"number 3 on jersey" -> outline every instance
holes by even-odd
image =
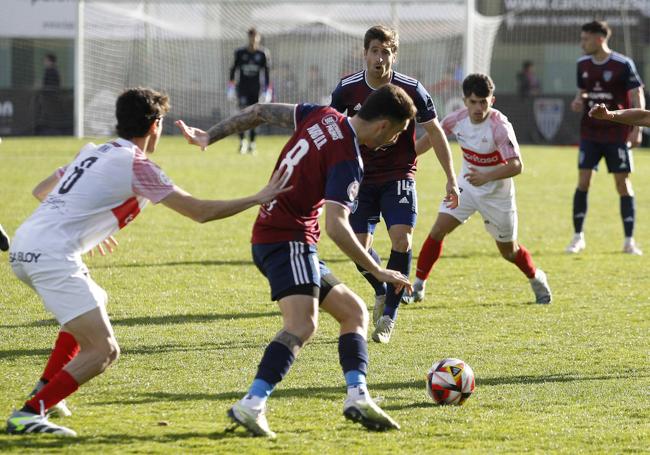
[[[97,157],[90,157],[83,160],[79,163],[79,166],[75,166],[72,174],[64,181],[59,189],[59,194],[67,194],[83,174],[85,170],[91,167],[98,159]]]
[[[308,152],[309,150],[309,142],[305,139],[300,139],[287,153],[278,167],[278,171],[282,172],[284,169],[286,173],[282,183],[283,188],[287,185],[293,173],[295,168]],[[272,210],[277,201],[275,199],[265,206],[267,212]]]

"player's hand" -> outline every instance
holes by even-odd
[[[459,203],[460,195],[460,191],[456,181],[455,180],[451,181],[448,181],[446,187],[447,194],[444,200],[447,208],[453,209],[458,207]]]
[[[468,170],[469,172],[464,175],[465,179],[474,186],[481,186],[486,183],[490,181],[487,177],[485,173],[482,173],[476,170],[477,169],[469,165]]]
[[[387,269],[380,269],[379,271],[371,273],[375,278],[382,282],[389,283],[393,284],[395,288],[395,294],[399,294],[404,288],[408,293],[413,293],[412,285],[407,277],[400,272],[395,270]]]
[[[181,120],[177,120],[175,123],[182,133],[184,137],[185,137],[189,144],[198,145],[203,152],[209,144],[209,134],[205,131],[198,128],[188,126]]]
[[[285,167],[274,172],[270,180],[266,186],[255,195],[258,204],[265,204],[274,200],[278,195],[286,192],[292,189],[293,186],[284,187],[288,178],[288,168]]]
[[[234,101],[236,97],[236,92],[235,85],[233,82],[229,82],[227,87],[226,94],[228,100],[230,101]]]
[[[111,254],[118,245],[119,245],[117,241],[113,236],[109,236],[109,237],[99,244],[97,245],[97,249],[98,253],[102,256],[106,256],[107,252]],[[92,257],[94,256],[94,250],[89,250],[89,256]],[[106,249],[103,249],[105,245]]]
[[[570,106],[572,111],[580,113],[583,112],[584,107],[584,103],[582,99],[580,98],[574,98],[572,101]]]
[[[627,139],[628,145],[630,148],[637,147],[641,144],[642,140],[642,131],[638,126],[634,126],[629,134]]]
[[[604,104],[600,103],[594,105],[590,110],[588,114],[590,117],[601,120],[608,120],[610,117],[610,113]]]

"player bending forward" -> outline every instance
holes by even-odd
[[[17,277],[35,290],[42,299],[47,310],[53,313],[62,327],[41,378],[31,396],[21,409],[12,413],[7,422],[7,433],[49,433],[66,436],[77,436],[73,430],[48,422],[47,413],[56,409],[60,414],[71,415],[63,401],[83,384],[102,372],[119,357],[119,348],[105,308],[107,295],[90,276],[80,256],[92,249],[135,218],[148,202],[159,203],[198,222],[205,222],[230,216],[258,204],[269,202],[282,192],[282,182],[288,175],[275,174],[267,186],[254,196],[228,201],[198,200],[172,183],[158,166],[148,160],[148,155],[154,152],[162,132],[164,114],[169,110],[169,97],[149,89],[140,88],[124,91],[117,100],[116,109],[118,138],[99,146],[87,144],[70,164],[56,171],[37,186],[32,193],[43,203],[17,230],[10,251],[9,261]]]
[[[531,255],[517,240],[517,214],[512,177],[520,174],[523,168],[518,144],[512,126],[501,112],[491,107],[494,101],[494,84],[489,76],[482,74],[471,74],[465,78],[462,85],[465,107],[446,116],[441,123],[446,135],[454,134],[462,150],[463,162],[459,184],[462,195],[458,207],[449,209],[445,203],[441,204],[438,216],[420,251],[412,297],[413,301],[421,301],[424,297],[426,281],[434,265],[441,256],[444,237],[470,218],[477,210],[483,217],[486,229],[492,235],[503,258],[514,263],[529,278],[537,303],[548,304],[552,298],[545,273],[534,265]],[[426,141],[420,139],[416,145],[418,149],[430,146]]]
[[[380,281],[393,284],[397,292],[410,285],[407,278],[399,271],[381,269],[357,239],[348,221],[349,213],[357,196],[363,173],[360,144],[372,148],[395,141],[406,128],[416,111],[414,104],[405,91],[395,85],[386,85],[369,96],[355,117],[349,118],[330,107],[305,104],[257,104],[214,126],[206,133],[178,122],[189,142],[203,147],[234,133],[265,123],[294,128],[294,132],[280,154],[275,169],[286,173],[285,183],[292,189],[261,208],[253,228],[252,251],[254,262],[269,281],[272,300],[277,301],[283,317],[283,326],[266,349],[259,364],[256,376],[247,394],[228,411],[229,418],[255,435],[275,438],[265,416],[266,401],[275,387],[287,373],[299,352],[316,331],[318,323],[318,307],[331,315],[341,324],[338,342],[339,358],[347,386],[347,395],[343,410],[345,417],[374,430],[398,429],[399,425],[373,402],[366,387],[368,356],[367,341],[368,315],[365,303],[345,285],[338,281],[317,255],[316,245],[320,236],[318,218],[324,206],[326,232],[342,251]]]

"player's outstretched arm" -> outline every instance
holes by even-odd
[[[596,104],[591,109],[588,115],[596,119],[605,120],[635,126],[646,126],[650,127],[650,111],[643,109],[637,108],[609,111],[604,104]]]
[[[460,193],[453,165],[453,160],[450,147],[442,127],[437,119],[433,120],[422,125],[424,128],[440,164],[447,177],[446,192],[445,202],[447,200],[447,207],[454,208],[458,206]],[[416,145],[416,153],[417,151],[417,143]]]
[[[232,216],[256,205],[264,204],[272,201],[280,194],[290,190],[293,187],[284,187],[286,176],[286,170],[282,171],[276,171],[266,186],[257,193],[247,197],[230,200],[202,200],[195,198],[185,191],[180,188],[175,186],[173,191],[161,201],[166,206],[171,209],[200,223],[203,223]]]
[[[371,273],[374,277],[383,282],[391,283],[395,285],[396,294],[400,292],[405,286],[410,293],[412,290],[411,284],[406,276],[399,272],[394,270],[380,268],[374,261],[358,240],[351,227],[348,220],[349,213],[348,209],[339,204],[331,202],[326,202],[326,231],[328,235],[345,254],[353,261]]]
[[[198,145],[203,149],[209,145],[232,134],[243,132],[256,127],[262,124],[267,124],[289,128],[294,128],[294,116],[295,104],[289,104],[278,103],[258,104],[260,103],[248,107],[226,119],[223,120],[213,126],[206,132],[197,128],[190,127],[186,125],[180,120],[175,123],[177,125],[190,144]]]

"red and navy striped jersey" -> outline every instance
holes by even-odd
[[[350,209],[356,198],[363,175],[363,164],[355,131],[350,124],[348,117],[327,106],[308,104],[300,104],[295,107],[295,129],[294,133],[283,149],[277,161],[274,171],[285,167],[289,172],[285,186],[293,186],[291,190],[278,196],[275,200],[260,207],[257,219],[253,228],[252,243],[257,244],[290,241],[300,241],[316,245],[320,236],[318,218],[325,202],[334,202]]]
[[[594,104],[603,103],[611,110],[626,109],[631,107],[629,91],[643,85],[639,75],[632,60],[621,54],[613,52],[604,62],[596,63],[591,56],[584,56],[577,60],[577,84],[579,89],[584,90],[586,94],[580,132],[582,139],[605,143],[622,143],[627,140],[631,127],[607,121],[595,119],[588,116],[588,112]]]
[[[407,130],[400,135],[397,142],[393,145],[372,150],[362,146],[361,151],[365,167],[364,174],[364,182],[373,184],[410,178],[412,179],[416,170],[417,158],[415,151],[415,122],[410,122]],[[340,112],[346,112],[350,116],[355,115],[366,99],[374,90],[366,81],[366,70],[344,77],[339,83],[332,94],[331,106]],[[422,84],[416,80],[397,72],[393,71],[391,83],[404,89],[414,102],[417,109],[416,119],[417,123],[426,123],[436,118],[437,114],[432,98]]]

